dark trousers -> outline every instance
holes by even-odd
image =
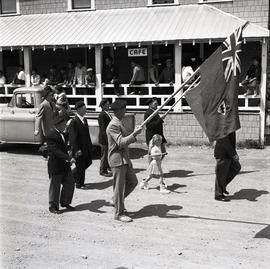
[[[76,159],[76,168],[74,172],[73,170],[73,173],[75,180],[77,186],[83,186],[85,182],[85,172],[87,168],[88,168],[90,164],[88,159],[82,157],[78,157],[80,158]]]
[[[241,166],[239,162],[234,160],[235,159],[216,159],[216,166],[215,171],[216,175],[215,186],[215,197],[222,195],[223,195],[224,190],[225,192],[227,186],[240,171],[241,170]]]
[[[101,152],[100,167],[100,171],[99,169],[100,174],[103,174],[108,172],[108,168],[110,168],[108,162],[108,145],[100,145],[101,147]]]
[[[115,213],[115,217],[120,216],[124,214],[124,200],[135,188],[138,183],[138,181],[135,173],[134,172],[133,168],[128,165],[123,165],[121,166],[112,168],[113,176],[114,201]]]
[[[61,205],[70,205],[73,197],[74,189],[74,180],[73,176],[71,172],[69,172],[69,173],[61,175],[53,175],[50,177],[49,196],[49,205],[51,206],[55,206],[58,210],[59,206],[59,199]],[[62,188],[61,190],[61,186],[62,184]]]

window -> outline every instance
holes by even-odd
[[[199,3],[211,3],[226,2],[233,2],[233,0],[199,0]]]
[[[179,1],[177,0],[148,0],[148,6],[163,5],[170,5],[179,4]]]
[[[19,93],[17,94],[16,95],[16,107],[23,108],[34,108],[34,98],[32,93]]]
[[[77,11],[75,10],[88,10],[92,9],[91,10],[95,8],[94,5],[94,0],[68,0],[68,9],[69,11],[73,10]]]
[[[0,0],[0,15],[13,14],[18,14],[19,12],[19,0]]]

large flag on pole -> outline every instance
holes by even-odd
[[[220,47],[201,65],[199,70],[200,74],[200,83],[185,94],[188,103],[201,126],[211,142],[224,137],[230,133],[240,129],[240,123],[238,109],[238,76],[241,71],[240,55],[242,42],[242,31],[244,26],[241,26],[228,38],[224,41]]]

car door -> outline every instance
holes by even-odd
[[[35,143],[34,130],[34,125],[36,109],[35,110],[34,92],[15,92],[14,97],[9,107],[8,113],[8,117],[5,122],[5,136],[7,142],[24,143]]]

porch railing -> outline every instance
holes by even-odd
[[[160,104],[163,104],[166,99],[172,94],[174,90],[174,86],[170,86],[169,84],[159,84],[159,86],[155,86],[154,84],[145,84],[138,86],[129,86],[129,84],[121,84],[119,88],[120,95],[118,97],[114,92],[114,84],[106,84],[102,89],[102,93],[103,97],[108,99],[112,102],[117,98],[125,98],[127,101],[127,108],[131,110],[145,110],[148,106],[146,103],[147,100],[152,97],[157,97]],[[79,100],[83,99],[88,109],[95,111],[97,111],[99,105],[97,102],[97,93],[95,87],[81,86],[77,85],[73,87],[64,87],[71,107]],[[241,111],[260,112],[260,95],[254,98],[251,96],[245,97],[241,91],[238,97],[239,110]],[[23,85],[6,84],[2,87],[0,87],[0,99],[1,103],[9,102],[12,97],[14,89],[25,86]],[[190,109],[184,97],[179,103],[179,105],[175,107],[174,111],[177,112],[190,111]],[[174,98],[168,105],[163,108],[166,110],[175,102]],[[136,89],[142,92],[139,94],[129,94]]]

